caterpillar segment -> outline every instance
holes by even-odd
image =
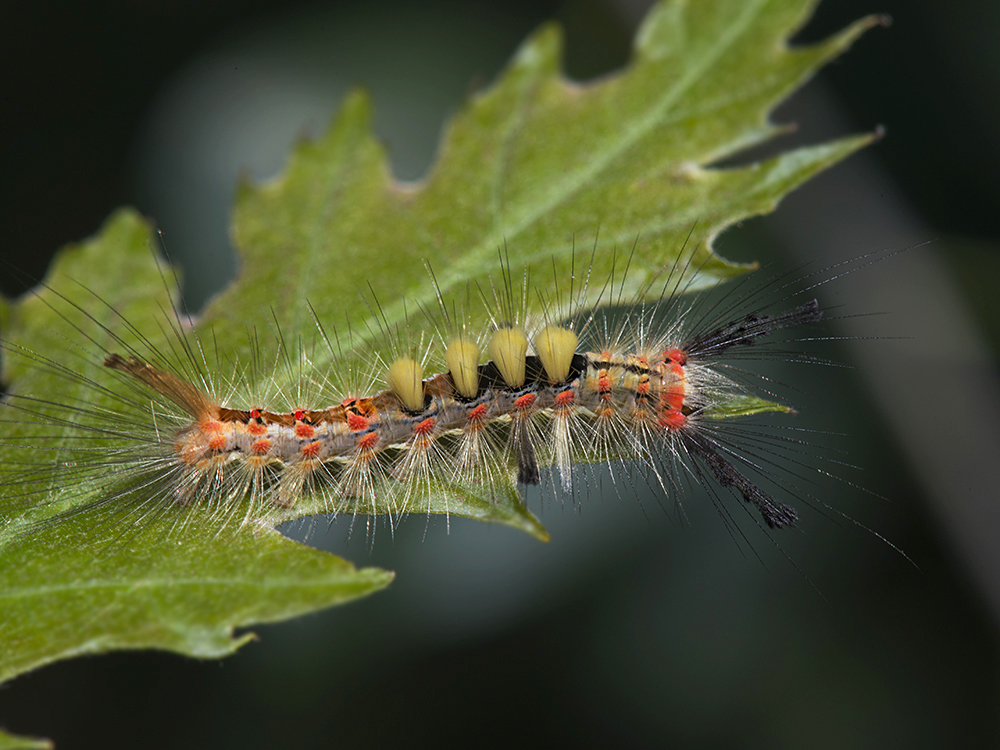
[[[527,355],[527,338],[521,329],[501,330],[488,347],[494,358],[483,364],[470,365],[479,348],[466,341],[450,348],[446,357],[453,370],[423,379],[422,367],[412,359],[400,358],[391,364],[386,380],[390,387],[369,397],[348,399],[330,408],[274,412],[261,408],[240,409],[213,404],[194,386],[133,356],[110,355],[104,365],[129,374],[170,399],[194,419],[174,437],[174,453],[179,462],[193,471],[182,494],[191,497],[200,472],[207,482],[221,468],[243,463],[252,470],[275,469],[280,472],[276,502],[289,504],[309,477],[322,467],[329,473],[372,460],[376,454],[389,451],[426,456],[434,442],[447,435],[454,437],[438,457],[461,471],[480,459],[481,451],[466,444],[477,442],[485,428],[507,429],[521,484],[539,483],[539,444],[551,444],[564,489],[571,489],[572,450],[570,421],[577,418],[592,420],[608,408],[640,419],[646,398],[636,399],[636,389],[677,392],[684,384],[671,371],[651,379],[635,358],[621,353],[607,360],[600,354],[575,352],[576,336],[570,330],[548,327],[534,340],[538,354]],[[401,481],[415,470],[406,466],[421,459],[404,458],[394,472]],[[355,482],[343,481],[339,489],[347,497],[360,492]],[[549,438],[537,436],[545,422],[551,423]],[[682,409],[683,395],[670,402]]]

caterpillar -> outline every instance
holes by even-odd
[[[792,272],[738,282],[728,292],[687,294],[698,276],[691,254],[682,253],[631,300],[621,298],[628,271],[604,281],[597,305],[583,306],[591,296],[571,287],[566,299],[532,299],[529,275],[518,286],[501,253],[499,274],[485,289],[467,290],[461,305],[443,297],[428,267],[439,308],[432,331],[417,333],[419,315],[392,327],[374,299],[366,328],[379,334],[360,359],[344,356],[355,347],[314,317],[315,341],[340,373],[316,372],[307,346],[289,347],[278,329],[275,351],[267,358],[254,334],[254,363],[226,362],[188,325],[176,307],[166,317],[171,347],[160,350],[109,305],[105,311],[129,333],[130,339],[60,293],[54,298],[70,305],[59,317],[72,324],[71,312],[99,325],[110,345],[73,326],[99,350],[89,363],[117,376],[114,386],[9,342],[3,350],[112,401],[112,406],[52,402],[13,392],[4,397],[5,423],[49,426],[53,432],[4,442],[32,454],[50,443],[58,460],[20,466],[4,480],[29,497],[52,496],[52,486],[85,483],[93,488],[91,505],[118,504],[131,508],[137,521],[168,508],[207,509],[213,519],[245,523],[310,502],[316,512],[400,516],[440,505],[458,512],[462,498],[470,494],[498,503],[550,478],[553,490],[576,495],[580,466],[609,466],[613,477],[625,470],[669,498],[683,492],[684,478],[731,493],[767,527],[776,530],[796,524],[796,507],[763,488],[760,477],[796,495],[794,483],[782,478],[778,454],[807,445],[800,437],[774,437],[739,425],[739,418],[770,411],[793,412],[775,401],[766,383],[738,365],[739,359],[772,357],[821,363],[814,355],[782,348],[824,337],[780,334],[816,327],[825,316],[810,290],[878,259],[871,256],[797,277]],[[483,307],[490,324],[474,331],[472,308]],[[250,393],[261,382],[273,385],[272,394]],[[586,290],[593,282],[585,271],[579,287]]]

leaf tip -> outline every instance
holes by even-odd
[[[521,69],[554,74],[559,71],[563,44],[563,30],[556,22],[550,22],[542,25],[532,34],[528,38],[517,51],[512,61],[512,69]]]
[[[523,514],[517,519],[521,522],[516,525],[539,541],[543,542],[547,542],[551,541],[551,534],[535,515],[525,508]]]
[[[369,92],[363,87],[355,86],[350,89],[342,101],[340,113],[340,117],[357,118],[362,118],[370,121],[373,108],[372,98]]]
[[[155,231],[154,222],[147,218],[136,209],[130,206],[123,206],[114,210],[105,220],[96,233],[81,243],[71,243],[61,248],[57,256],[78,247],[92,249],[104,244],[115,245],[119,244],[124,247],[147,246],[152,240],[152,236]]]
[[[320,138],[320,142],[348,143],[359,135],[364,136],[371,136],[374,106],[370,93],[362,87],[353,87],[344,97],[325,134]],[[310,143],[307,139],[303,145],[308,147]]]
[[[829,39],[827,43],[835,54],[847,49],[862,35],[873,28],[888,28],[893,24],[890,16],[886,14],[871,14],[857,20]]]
[[[370,579],[369,593],[372,593],[385,587],[392,583],[396,576],[396,572],[392,570],[388,570],[376,567],[366,567],[356,571]]]
[[[256,633],[252,631],[248,631],[236,637],[231,637],[230,642],[232,646],[232,653],[238,650],[249,643],[258,641],[260,640]]]

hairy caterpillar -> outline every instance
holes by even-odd
[[[632,300],[621,299],[628,271],[604,281],[597,306],[582,307],[591,274],[571,278],[566,299],[534,299],[528,275],[518,285],[506,264],[487,289],[469,290],[459,302],[437,295],[440,315],[430,331],[417,332],[422,316],[412,317],[402,328],[388,324],[375,302],[367,326],[381,341],[359,359],[347,357],[349,339],[315,321],[314,345],[324,349],[336,372],[316,371],[307,345],[288,346],[279,332],[273,357],[265,357],[258,342],[253,363],[226,362],[175,311],[169,317],[170,349],[154,348],[135,327],[120,319],[127,337],[61,294],[45,304],[68,304],[59,316],[71,324],[70,311],[96,323],[107,339],[103,344],[76,326],[100,351],[88,363],[117,375],[115,386],[105,386],[81,371],[7,343],[5,350],[97,394],[113,397],[111,407],[37,400],[29,394],[9,393],[3,402],[7,424],[49,425],[53,432],[5,442],[36,456],[40,447],[56,450],[58,460],[8,470],[5,485],[31,497],[51,495],[55,484],[86,483],[93,487],[91,504],[125,503],[137,521],[168,508],[207,509],[217,520],[247,522],[307,504],[308,512],[386,514],[392,520],[409,511],[461,512],[461,499],[473,495],[492,503],[521,502],[518,488],[546,480],[541,467],[553,466],[554,484],[565,493],[577,492],[579,465],[603,465],[654,487],[666,497],[677,497],[686,479],[730,491],[770,529],[794,525],[796,508],[762,487],[761,479],[802,498],[777,461],[782,453],[800,453],[807,444],[799,437],[770,435],[732,420],[769,411],[792,411],[771,401],[767,383],[737,365],[736,360],[771,357],[819,363],[815,356],[783,347],[823,338],[812,333],[797,339],[795,329],[815,327],[824,316],[810,290],[875,260],[870,255],[798,278],[790,274],[741,281],[722,295],[685,294],[699,271],[683,253]],[[485,306],[490,324],[474,330],[475,306]]]

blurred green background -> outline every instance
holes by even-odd
[[[457,520],[410,518],[391,536],[380,528],[373,548],[344,521],[287,530],[359,563],[397,570],[391,589],[354,605],[256,631],[262,639],[227,661],[202,663],[158,653],[117,654],[53,665],[0,688],[0,724],[13,732],[52,736],[60,747],[339,747],[520,744],[712,747],[998,747],[998,627],[1000,615],[1000,500],[994,473],[1000,454],[1000,318],[998,314],[1000,133],[1000,6],[988,0],[948,5],[932,0],[828,0],[796,41],[817,40],[868,12],[889,12],[895,25],[871,33],[775,115],[800,126],[780,147],[886,126],[886,139],[792,195],[774,216],[749,222],[723,236],[719,250],[734,260],[830,263],[882,248],[933,242],[821,290],[824,304],[840,313],[886,313],[842,322],[833,333],[889,338],[842,343],[830,356],[850,366],[772,374],[800,385],[798,427],[847,433],[817,437],[866,470],[836,472],[888,500],[830,481],[815,492],[904,550],[919,570],[873,535],[836,516],[808,515],[802,529],[774,535],[781,549],[749,528],[750,546],[730,534],[705,496],[685,497],[686,521],[651,498],[591,497],[580,509],[529,496],[554,538],[547,546],[514,531]],[[115,2],[21,4],[5,12],[0,48],[0,250],[4,259],[38,278],[55,248],[93,233],[113,207],[130,203],[158,221],[170,252],[185,268],[187,302],[195,308],[237,272],[226,229],[237,177],[277,175],[292,142],[322,131],[348,88],[359,83],[373,92],[376,123],[400,179],[417,180],[432,160],[442,122],[467,94],[490,81],[533,27],[553,17],[567,29],[567,73],[583,80],[623,66],[646,0],[569,0],[565,2],[311,2],[122,0]],[[12,275],[0,274],[4,293],[21,291]]]

